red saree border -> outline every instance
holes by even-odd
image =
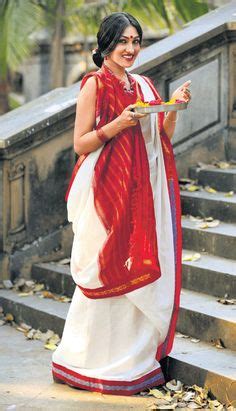
[[[52,375],[63,382],[73,387],[80,388],[90,391],[104,393],[104,394],[121,395],[129,396],[137,393],[145,389],[164,384],[165,380],[162,371],[160,367],[152,371],[137,379],[131,381],[117,380],[107,380],[98,378],[88,377],[71,370],[64,366],[58,364],[52,361]]]
[[[143,275],[128,282],[129,283],[125,283],[116,287],[111,288],[101,287],[93,289],[84,288],[81,286],[77,285],[81,290],[85,296],[92,299],[96,299],[112,297],[121,295],[122,292],[122,294],[130,292],[149,284],[155,281],[159,278],[159,274],[155,277],[151,278],[151,274],[145,274]]]

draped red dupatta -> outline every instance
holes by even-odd
[[[94,289],[80,288],[87,297],[94,298],[104,298],[123,294],[153,282],[161,276],[158,252],[153,196],[150,180],[148,159],[144,140],[139,122],[135,127],[129,127],[121,132],[107,143],[102,150],[95,166],[92,185],[93,185],[95,209],[107,233],[107,238],[99,254],[99,278],[104,286]],[[90,76],[95,76],[97,81],[96,119],[96,129],[110,122],[118,116],[129,104],[133,104],[137,98],[137,91],[142,97],[142,92],[134,79],[130,76],[131,84],[137,88],[134,93],[126,93],[119,81],[104,64],[99,71],[87,74],[82,80],[81,89]],[[90,154],[86,154],[80,157],[74,169],[67,193],[66,200],[73,180],[81,164]],[[160,97],[152,84],[146,79],[155,94],[155,99]],[[160,119],[162,128],[163,119],[161,115]]]

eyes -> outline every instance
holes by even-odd
[[[127,42],[127,40],[125,39],[119,39],[118,43],[122,44],[126,44]],[[133,44],[141,44],[141,41],[138,39],[134,39],[133,42]]]

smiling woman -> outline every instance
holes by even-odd
[[[71,256],[71,271],[76,287],[66,321],[61,343],[53,354],[52,372],[55,381],[66,383],[74,387],[111,394],[131,395],[147,388],[165,383],[159,360],[168,355],[172,347],[179,304],[182,247],[180,195],[172,145],[164,127],[166,120],[163,113],[146,115],[131,111],[138,98],[147,101],[161,99],[149,77],[128,74],[126,69],[132,66],[140,50],[142,39],[142,30],[136,19],[128,13],[113,13],[102,21],[97,37],[98,47],[93,54],[94,61],[99,67],[98,71],[85,75],[81,83],[81,90],[78,98],[74,134],[74,149],[80,156],[73,172],[67,195],[68,220],[72,222],[74,237]],[[183,85],[181,90],[174,91],[183,100],[185,91]]]

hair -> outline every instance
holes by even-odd
[[[142,37],[143,33],[140,25],[136,18],[129,14],[125,12],[115,12],[107,16],[103,19],[100,25],[99,30],[97,34],[97,41],[98,47],[93,52],[92,58],[95,64],[99,67],[101,67],[105,56],[111,53],[115,48],[121,36],[126,28],[131,25],[136,28],[137,32],[140,37],[140,42],[142,41]]]

